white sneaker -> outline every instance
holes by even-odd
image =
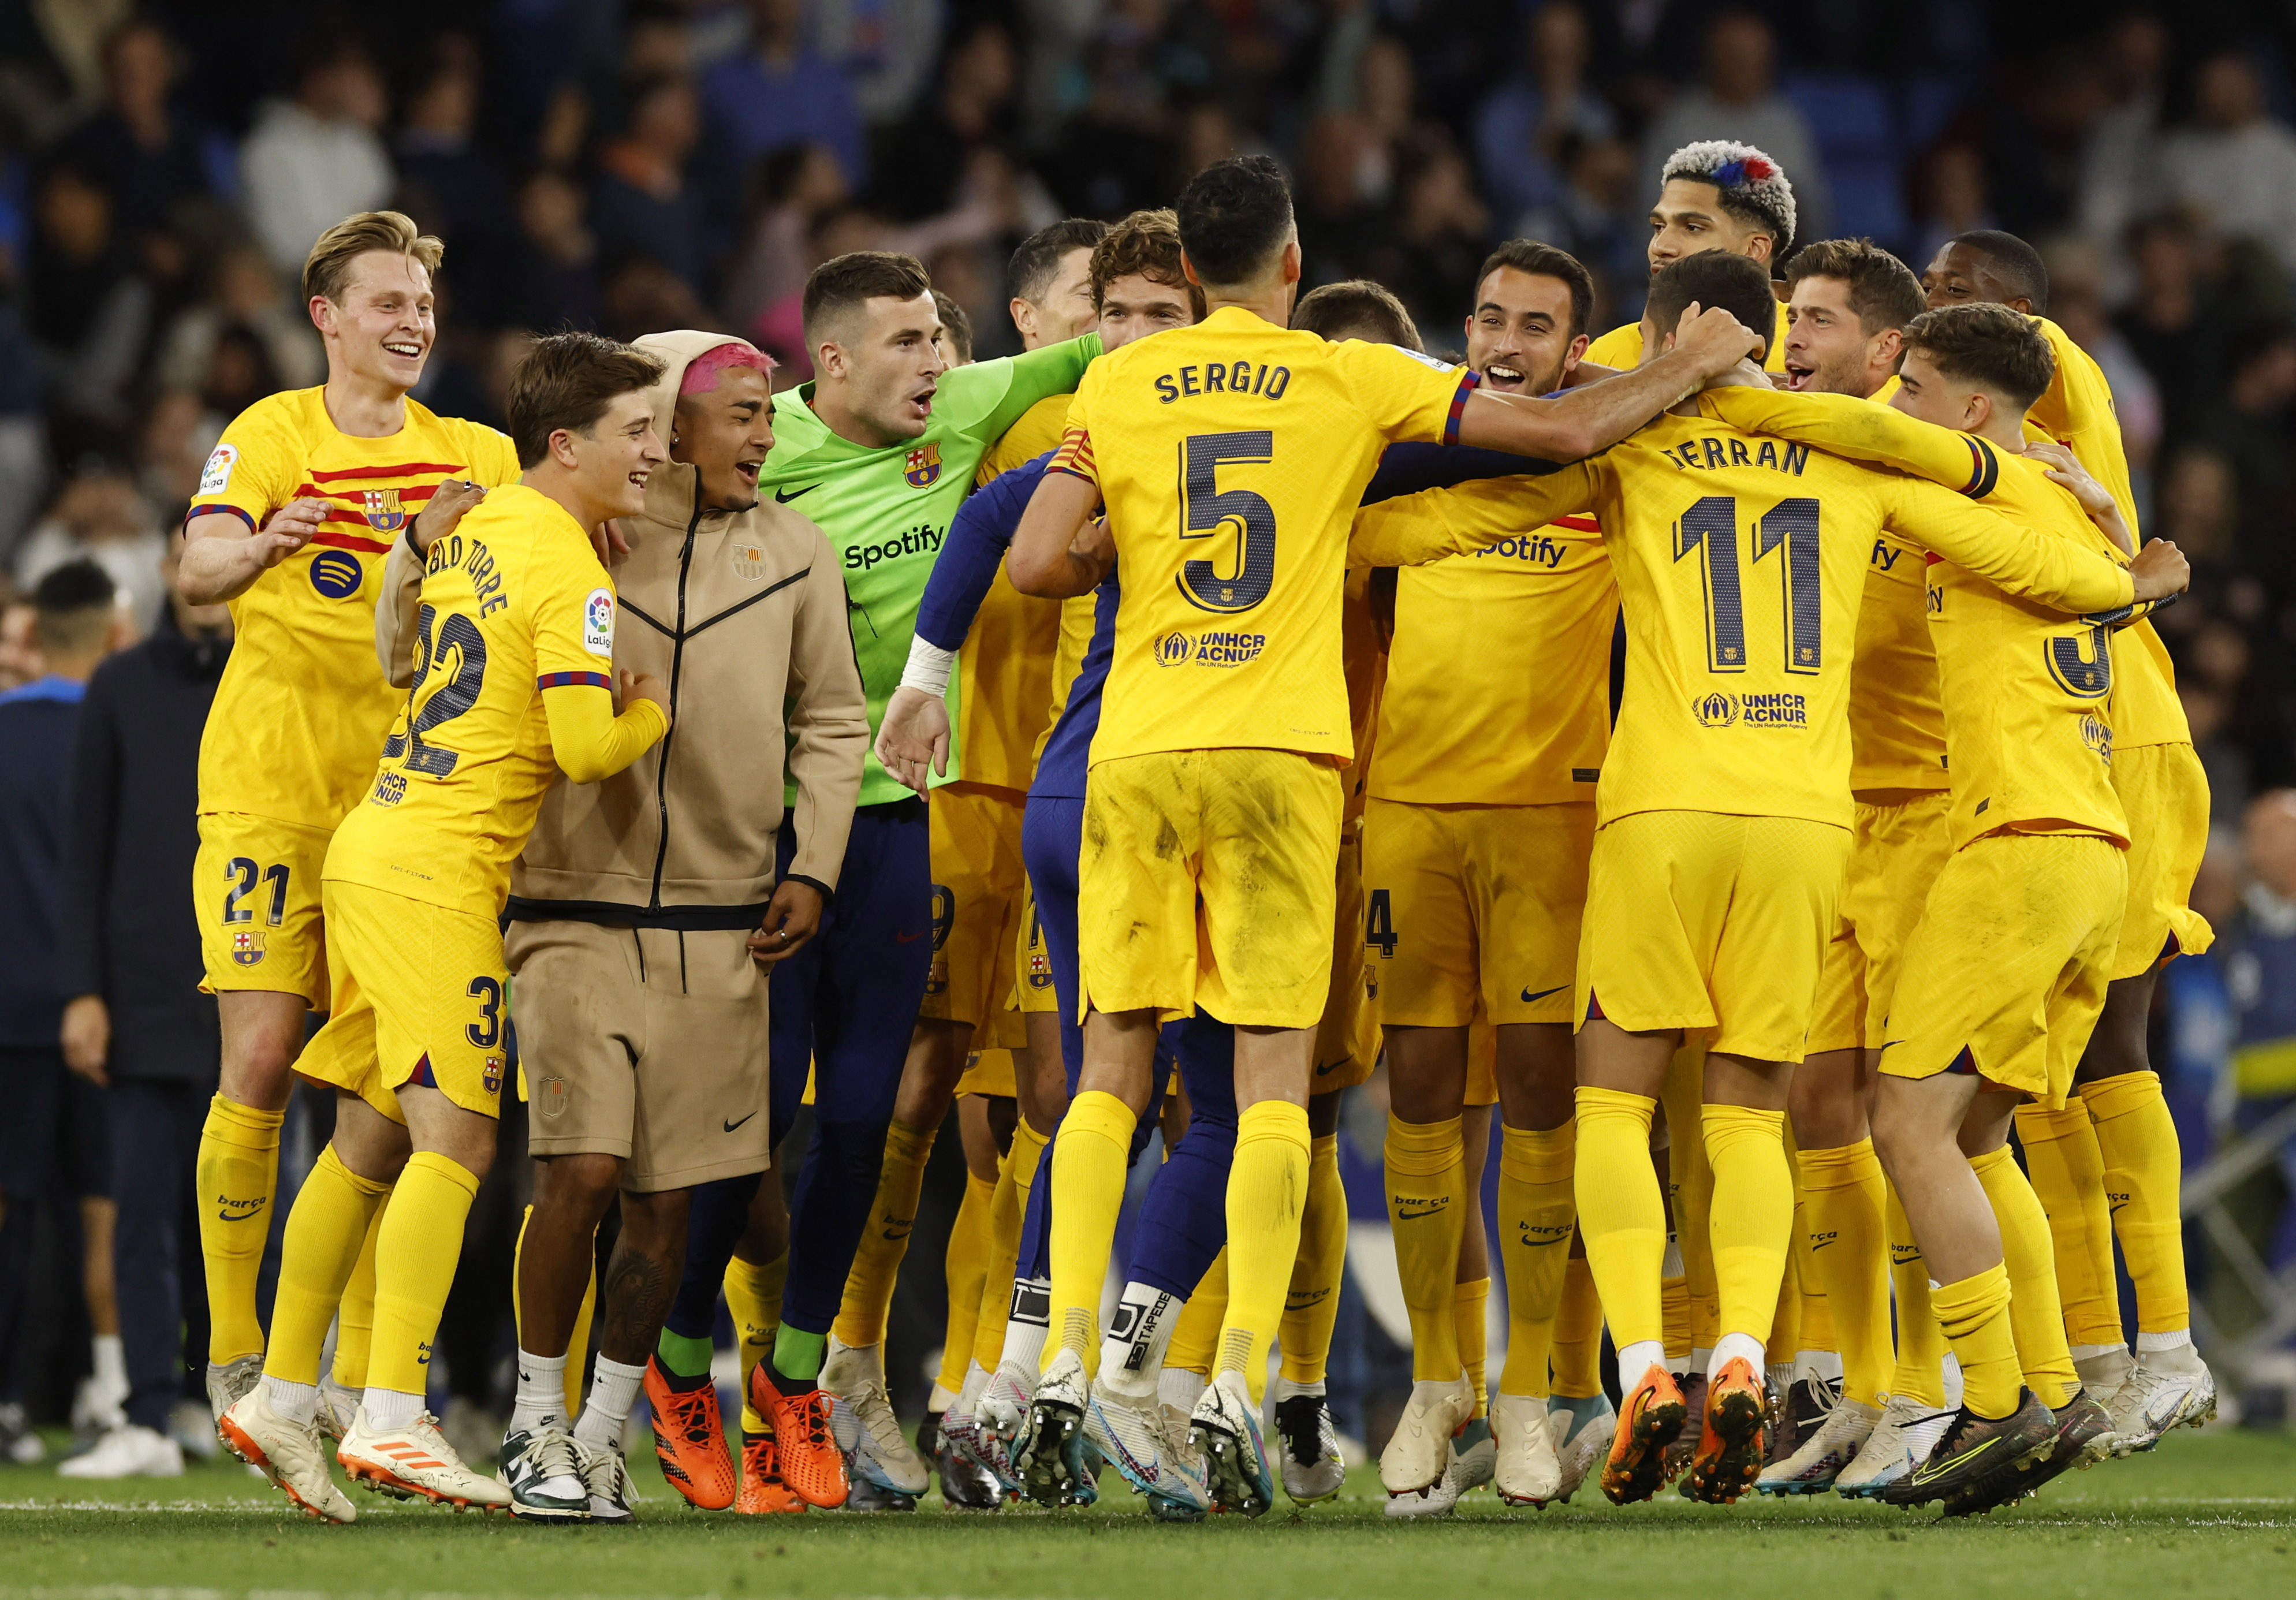
[[[1231,1370],[1217,1373],[1190,1416],[1190,1442],[1204,1457],[1212,1503],[1218,1509],[1255,1517],[1267,1512],[1273,1504],[1274,1483],[1268,1471],[1263,1432],[1257,1407],[1252,1404],[1243,1374]]]
[[[514,1430],[503,1437],[496,1479],[510,1492],[512,1514],[525,1520],[555,1522],[587,1521],[589,1486],[572,1437],[561,1418],[534,1430]]]
[[[1010,1494],[1024,1493],[1017,1460],[1027,1434],[1037,1376],[1013,1362],[1002,1362],[988,1380],[972,1408],[971,1434],[958,1437],[958,1450],[990,1473]]]
[[[1844,1398],[1836,1401],[1817,1428],[1808,1431],[1791,1455],[1766,1467],[1754,1485],[1759,1492],[1770,1495],[1814,1494],[1831,1487],[1858,1455],[1881,1422],[1883,1409]]]
[[[1452,1515],[1461,1497],[1470,1490],[1492,1481],[1496,1468],[1496,1449],[1493,1440],[1485,1437],[1461,1452],[1445,1442],[1448,1456],[1443,1473],[1435,1482],[1418,1491],[1390,1496],[1383,1509],[1387,1517],[1403,1519],[1436,1518]]]
[[[2081,1390],[2111,1411],[2113,1398],[2135,1369],[2136,1361],[2126,1346],[2116,1346],[2098,1355],[2076,1358],[2074,1364]]]
[[[1447,1471],[1452,1454],[1451,1440],[1472,1415],[1475,1402],[1473,1384],[1463,1374],[1454,1381],[1416,1381],[1394,1432],[1382,1452],[1379,1467],[1382,1484],[1390,1495],[1411,1495],[1438,1485]]]
[[[633,1504],[637,1497],[622,1449],[612,1446],[594,1446],[576,1437],[571,1443],[587,1489],[589,1519],[592,1523],[619,1524],[635,1522]]]
[[[220,1366],[211,1361],[205,1367],[205,1383],[212,1414],[218,1424],[226,1411],[257,1387],[262,1376],[263,1355],[259,1352],[239,1358]]]
[[[1907,1475],[1928,1456],[1957,1414],[1956,1407],[1931,1407],[1908,1395],[1892,1396],[1862,1447],[1834,1479],[1832,1487],[1844,1497],[1878,1498],[1885,1488]]]
[[[931,1482],[929,1466],[906,1438],[887,1397],[882,1365],[882,1345],[849,1347],[831,1337],[826,1359],[819,1375],[819,1385],[847,1404],[860,1426],[853,1465],[862,1475],[898,1494],[914,1496],[924,1493]]]
[[[2161,1436],[2177,1427],[2201,1425],[2215,1417],[2218,1394],[2211,1372],[2188,1347],[2171,1352],[2151,1352],[2138,1360],[2108,1407],[2116,1437],[2113,1454],[2120,1456],[2152,1448]]]
[[[1560,1478],[1557,1499],[1567,1504],[1597,1463],[1604,1458],[1616,1433],[1616,1411],[1606,1394],[1589,1397],[1551,1396],[1547,1407],[1554,1425]]]
[[[316,1418],[322,1434],[331,1440],[338,1443],[348,1431],[361,1402],[362,1391],[336,1382],[331,1371],[321,1380],[319,1407]]]
[[[1144,1401],[1094,1383],[1085,1419],[1085,1437],[1136,1491],[1147,1498],[1160,1520],[1196,1520],[1209,1513],[1210,1503],[1207,1465],[1188,1440],[1188,1417],[1151,1399]]]
[[[502,1484],[471,1470],[440,1432],[438,1419],[427,1412],[421,1413],[408,1427],[384,1431],[373,1427],[363,1404],[337,1450],[337,1460],[355,1482],[377,1492],[397,1491],[457,1507],[504,1508],[512,1504],[511,1491]]]
[[[1562,1465],[1557,1450],[1557,1436],[1569,1426],[1566,1415],[1550,1414],[1546,1398],[1501,1394],[1492,1397],[1489,1419],[1495,1449],[1494,1481],[1498,1497],[1508,1505],[1541,1507],[1559,1497],[1562,1491]]]
[[[93,1448],[60,1465],[59,1476],[78,1479],[110,1480],[130,1477],[181,1477],[185,1470],[182,1449],[173,1439],[154,1430],[133,1424],[124,1424],[106,1432]]]
[[[309,1515],[344,1524],[356,1521],[356,1508],[335,1485],[329,1473],[326,1448],[314,1423],[297,1423],[279,1414],[270,1404],[267,1388],[260,1383],[227,1409],[217,1427],[227,1448],[261,1473]]]

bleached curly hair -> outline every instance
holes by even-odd
[[[1745,223],[1770,233],[1775,240],[1770,260],[1782,264],[1791,253],[1796,231],[1796,204],[1792,185],[1781,166],[1765,152],[1749,144],[1726,140],[1706,140],[1685,144],[1669,157],[1662,169],[1661,183],[1682,179],[1710,184],[1717,188],[1722,209]]]

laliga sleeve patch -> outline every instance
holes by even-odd
[[[613,650],[615,620],[615,603],[612,590],[602,587],[593,590],[586,600],[584,616],[584,645],[590,653],[611,658]]]
[[[218,443],[205,463],[197,492],[201,496],[220,494],[226,489],[238,458],[236,447],[227,443]]]

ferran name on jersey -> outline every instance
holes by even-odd
[[[479,612],[482,618],[508,604],[508,596],[502,592],[502,577],[495,561],[482,540],[465,537],[459,533],[450,533],[432,542],[425,563],[426,573],[436,574],[461,565],[469,574],[479,602]]]
[[[1659,447],[1657,453],[1683,470],[1717,470],[1730,466],[1766,467],[1800,478],[1803,472],[1812,449],[1808,444],[1786,442],[1765,437],[1756,440],[1711,436],[1686,441],[1672,447]]]
[[[1175,373],[1160,373],[1153,382],[1161,404],[1170,405],[1181,399],[1208,394],[1247,395],[1270,400],[1280,399],[1287,389],[1292,376],[1287,366],[1258,365],[1245,359],[1230,363],[1214,363],[1183,366]]]

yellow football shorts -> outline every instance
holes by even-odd
[[[1618,817],[1595,833],[1573,1001],[1579,1023],[1595,1015],[1633,1032],[1679,1030],[1709,1031],[1708,1050],[1774,1063],[1802,1060],[1825,945],[1837,916],[1851,831],[1803,819],[1652,810]]]
[[[1824,957],[1807,1049],[1810,1053],[1879,1047],[1906,944],[1920,919],[1931,887],[1950,853],[1950,793],[1939,792],[1906,792],[1904,799],[1889,804],[1857,803],[1840,912]]]
[[[2168,958],[2205,952],[2213,942],[2213,929],[2187,902],[2207,845],[2210,801],[2208,780],[2195,752],[2190,744],[2160,744],[2115,750],[2112,775],[2129,826],[2128,907],[2110,972],[2113,981],[2141,975]]]
[[[1370,901],[1365,924],[1365,955],[1377,969],[1382,1022],[1399,1026],[1459,1027],[1482,1017],[1496,1024],[1568,1023],[1595,825],[1592,801],[1532,806],[1421,805],[1373,799],[1364,824]]]
[[[1017,1094],[1013,1054],[1008,1048],[992,1048],[975,1052],[969,1056],[954,1092],[957,1094],[1013,1097]]]
[[[511,1055],[505,948],[497,922],[490,917],[441,907],[367,886],[332,880],[324,885],[329,961],[332,980],[331,1019],[296,1063],[298,1073],[355,1095],[395,1121],[405,1121],[395,1092],[410,1081],[435,1087],[463,1109],[495,1117]]]
[[[2087,833],[2034,834],[2004,832],[1980,836],[1949,857],[1908,948],[1890,1016],[1880,1071],[1892,1076],[1923,1079],[1949,1069],[1966,1049],[1978,1073],[1989,1081],[2026,1092],[2054,1108],[2062,1104],[2103,1001],[2124,914],[2128,886],[2126,852],[2115,841]]]
[[[1152,1008],[1168,1016],[1189,1016],[1200,1006],[1232,1025],[1304,1029],[1317,1026],[1329,996],[1342,786],[1339,771],[1325,761],[1293,751],[1241,748],[1152,753],[1100,762],[1090,770],[1079,866],[1079,951],[1085,1004],[1111,1013]]]
[[[1024,1027],[1010,1005],[1013,989],[1013,960],[1026,880],[1020,844],[1025,797],[1001,789],[958,784],[933,791],[928,804],[935,949],[920,1017],[970,1023],[974,1050],[1005,1049],[1026,1044]]]
[[[261,991],[299,994],[312,1011],[327,1011],[331,999],[320,884],[332,832],[236,812],[203,812],[197,817],[200,840],[194,867],[193,901],[201,938],[204,992]]]
[[[1381,1034],[1374,995],[1374,982],[1363,941],[1365,900],[1363,866],[1363,825],[1360,818],[1342,818],[1335,877],[1335,926],[1330,985],[1316,1041],[1309,1094],[1323,1095],[1358,1086],[1371,1076],[1380,1054]]]

